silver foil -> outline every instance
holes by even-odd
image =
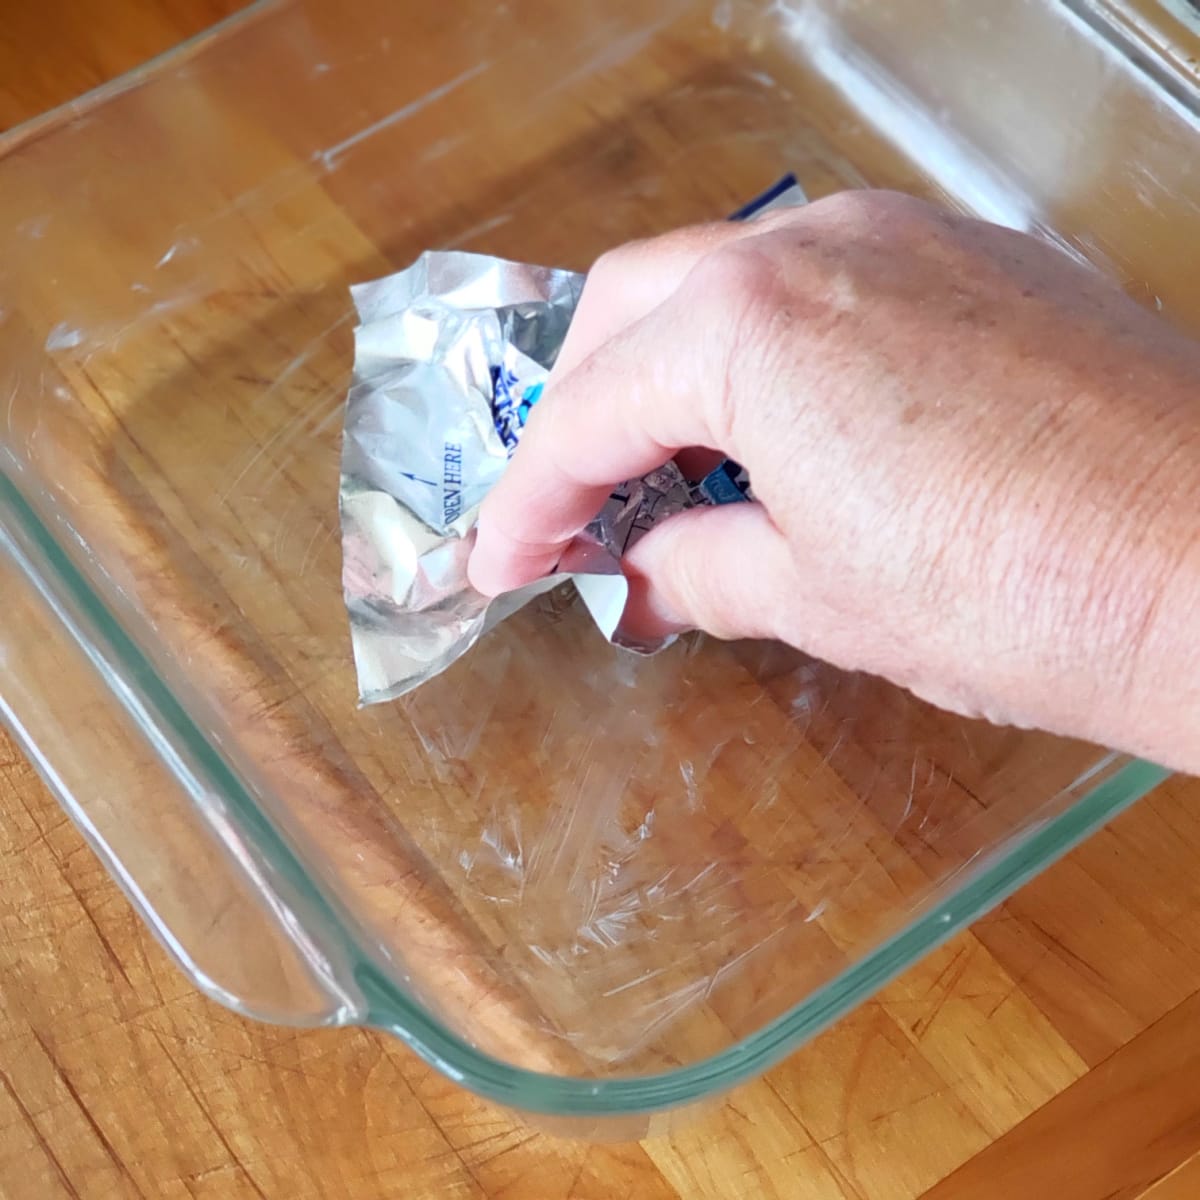
[[[735,465],[726,464],[693,488],[671,463],[618,487],[586,531],[574,574],[558,574],[490,601],[470,587],[466,573],[479,506],[504,469],[559,352],[584,285],[583,275],[462,252],[427,252],[405,271],[351,289],[361,325],[356,329],[354,370],[345,416],[340,502],[343,548],[343,581],[361,702],[366,705],[400,696],[451,665],[494,625],[549,589],[572,581],[606,639],[645,654],[663,647],[626,640],[619,629],[628,591],[618,560],[654,524],[695,504],[724,503],[748,497],[748,481]],[[774,190],[743,218],[805,199],[797,186]]]

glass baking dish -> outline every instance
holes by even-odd
[[[1200,226],[1193,30],[1178,6],[1025,0],[984,8],[951,0],[644,0],[268,1],[132,75],[0,140],[0,705],[8,725],[136,906],[200,989],[240,1012],[280,1023],[371,1025],[395,1034],[464,1086],[527,1112],[593,1118],[659,1113],[715,1095],[762,1071],[1032,876],[1163,778],[1163,771],[1086,745],[950,717],[877,680],[841,672],[778,646],[689,639],[649,661],[615,652],[557,592],[509,621],[447,673],[399,702],[358,710],[341,589],[336,507],[341,413],[352,357],[350,284],[402,267],[426,247],[460,247],[582,270],[611,244],[726,213],[789,169],[812,197],[869,184],[910,190],[1047,237],[1092,260],[1179,322],[1200,330]]]

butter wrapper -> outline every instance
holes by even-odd
[[[342,527],[343,585],[362,704],[397,698],[446,668],[498,623],[540,594],[573,581],[602,634],[617,645],[647,654],[663,647],[625,640],[620,627],[628,591],[619,560],[631,545],[659,522],[695,504],[727,503],[749,498],[749,482],[737,464],[725,463],[693,487],[671,463],[618,487],[583,535],[584,551],[574,574],[557,574],[492,600],[471,589],[466,572],[479,505],[504,471],[554,364],[583,289],[584,275],[470,253],[430,251],[402,272],[351,288],[358,315],[353,376],[346,405],[339,501]],[[780,205],[804,203],[803,194],[790,176],[734,217],[743,220]]]

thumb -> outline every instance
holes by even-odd
[[[631,588],[621,630],[635,638],[648,640],[695,627],[723,639],[780,637],[796,595],[796,574],[789,546],[760,503],[740,502],[717,507],[694,508],[672,517],[639,540],[621,560]]]

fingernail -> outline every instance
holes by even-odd
[[[475,545],[468,562],[468,578],[475,589],[488,596],[494,596],[518,588],[542,578],[555,570],[560,551],[558,547],[530,547],[513,543],[501,533],[479,526],[477,532]]]
[[[468,578],[471,585],[474,589],[486,597],[493,598],[507,590],[502,576],[495,569],[485,562],[481,562],[478,555],[473,555],[468,563]]]
[[[621,622],[622,631],[647,641],[659,640],[685,631],[694,627],[673,610],[660,590],[654,587],[646,577],[636,572],[626,570],[629,592],[626,606]]]
[[[490,540],[479,535],[468,559],[467,569],[468,579],[474,589],[486,596],[493,597],[507,590],[502,560],[493,550]]]

